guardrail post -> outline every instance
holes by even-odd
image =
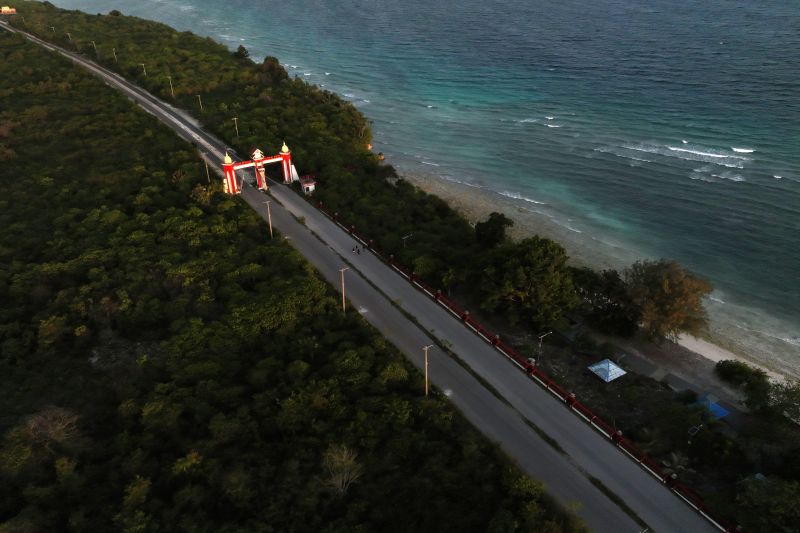
[[[669,476],[668,476],[664,482],[670,488],[674,486],[677,481],[677,474],[674,473]]]
[[[499,344],[500,340],[500,336],[499,334],[495,334],[492,340],[491,344],[496,347]]]
[[[464,311],[462,315],[461,314],[461,319],[466,322],[469,319],[470,313],[469,311]]]
[[[566,399],[566,403],[571,407],[574,406],[574,405],[577,401],[575,393],[570,393]]]
[[[393,254],[389,254],[388,261],[389,265],[393,265],[394,263],[394,256]]]
[[[374,249],[374,241],[373,239],[369,239],[368,242],[368,248],[370,249]]]
[[[435,296],[435,300],[438,301],[441,299],[442,295],[442,291],[440,290],[436,290]]]
[[[409,281],[413,283],[415,281],[416,273],[415,271],[410,272]]]
[[[619,444],[622,440],[623,439],[621,430],[617,430],[616,432],[612,434],[611,440],[616,444]]]

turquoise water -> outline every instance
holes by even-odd
[[[345,96],[374,121],[375,145],[403,172],[460,181],[516,199],[517,206],[556,224],[582,248],[582,255],[622,264],[637,256],[674,258],[713,281],[717,289],[709,302],[715,338],[779,370],[800,374],[800,82],[800,11],[796,1],[690,0],[563,0],[559,2],[451,0],[435,2],[348,1],[188,0],[61,0],[57,5],[93,12],[119,10],[212,37],[232,47],[244,44],[254,57],[276,55],[292,74]]]

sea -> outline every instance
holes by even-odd
[[[712,340],[778,372],[800,377],[800,4],[795,0],[559,0],[441,0],[434,2],[415,0],[226,0],[54,0],[58,6],[103,14],[113,9],[213,38],[233,49],[243,44],[255,59],[274,54],[292,75],[341,95],[360,109],[372,123],[375,147],[403,174],[466,184],[515,203],[518,209],[556,225],[580,248],[581,255],[620,268],[638,258],[670,258],[710,280],[716,288],[707,302]]]

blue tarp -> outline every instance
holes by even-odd
[[[714,419],[718,420],[730,414],[729,411],[717,403],[711,398],[707,395],[702,395],[696,403],[703,406],[710,412]]]
[[[588,367],[590,371],[594,373],[604,381],[608,383],[626,374],[626,371],[625,371],[609,359],[605,359]]]

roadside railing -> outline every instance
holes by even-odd
[[[435,289],[418,278],[415,272],[400,264],[391,253],[386,255],[376,248],[374,241],[359,233],[354,226],[347,226],[340,221],[338,213],[332,212],[321,202],[309,202],[336,224],[351,235],[364,247],[422,292],[431,298],[477,335],[492,346],[534,381],[566,405],[569,409],[606,438],[616,447],[627,455],[643,469],[667,487],[719,530],[725,532],[733,532],[738,530],[709,510],[700,496],[686,486],[678,482],[675,475],[667,475],[657,462],[638,449],[630,442],[623,437],[622,433],[596,415],[586,406],[578,401],[574,394],[566,390],[534,363],[517,353],[512,347],[500,340],[500,336],[490,331],[472,317],[470,313],[442,294],[441,290]]]

